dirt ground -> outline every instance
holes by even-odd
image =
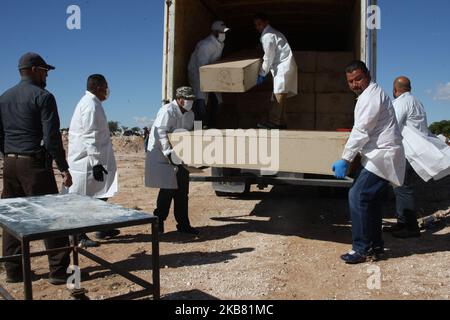
[[[314,299],[450,299],[450,220],[423,232],[421,239],[397,240],[386,234],[387,260],[350,267],[342,263],[338,257],[351,248],[351,231],[346,196],[337,196],[314,188],[276,187],[261,191],[252,188],[252,194],[244,198],[218,198],[208,183],[192,183],[190,190],[190,217],[192,224],[202,231],[198,238],[175,233],[175,223],[172,213],[166,223],[166,234],[162,235],[160,248],[161,262],[161,290],[163,299],[279,299],[283,300]],[[154,209],[158,190],[143,188],[144,155],[139,146],[140,141],[122,142],[115,141],[120,177],[120,192],[110,202],[151,213]],[[122,234],[115,239],[102,242],[102,246],[91,251],[144,278],[151,279],[151,247],[148,227],[122,229]],[[140,288],[81,257],[81,266],[90,276],[83,284],[91,299],[101,299],[136,291]],[[419,206],[422,217],[450,207],[450,180],[421,187]],[[48,268],[46,257],[32,260],[36,280],[33,284],[35,298],[48,300],[69,299],[69,293],[64,286],[56,287],[47,283]],[[373,270],[380,270],[381,287],[368,289]],[[385,200],[386,223],[393,222],[394,205],[392,200]],[[6,285],[16,298],[23,298],[22,285]],[[0,266],[0,284],[5,285],[5,271]],[[33,250],[43,249],[43,243],[33,243]]]

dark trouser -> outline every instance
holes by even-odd
[[[100,239],[105,238],[111,236],[111,232],[112,233],[117,230],[113,229],[110,229],[112,230],[102,231],[96,232],[96,237]],[[97,200],[100,200],[106,202],[108,202],[109,198],[101,198]]]
[[[288,93],[283,93],[281,94],[274,94],[275,100],[273,104],[273,106],[269,114],[269,122],[270,122],[276,125],[286,125],[287,123],[286,106],[286,102],[288,97]]]
[[[210,128],[217,128],[217,119],[219,111],[219,102],[215,93],[210,93],[208,97],[209,109],[208,113],[206,106],[206,101],[203,99],[199,99],[195,100],[194,104],[193,109],[195,116],[195,121],[201,121],[203,126],[207,126]]]
[[[353,250],[361,255],[365,255],[373,248],[384,247],[384,243],[382,239],[382,211],[381,209],[383,193],[389,185],[388,181],[381,178],[365,169],[363,169],[354,184],[350,191],[349,200],[352,224],[352,230]]]
[[[413,185],[420,179],[415,172],[411,165],[407,162],[405,181],[404,185],[398,188],[394,188],[394,192],[396,197],[396,211],[398,222],[405,225],[409,229],[418,229],[417,217],[415,203],[414,190]]]
[[[11,158],[5,156],[3,174],[3,190],[2,199],[11,198],[35,196],[40,196],[50,194],[57,194],[58,190],[53,172],[46,163],[44,159],[30,158]],[[70,251],[48,255],[49,264],[51,277],[65,275],[70,262]],[[8,256],[21,254],[21,243],[4,229],[3,231],[3,256]],[[69,246],[69,239],[65,237],[64,238],[46,239],[45,244],[47,250]],[[22,265],[20,261],[15,262],[9,262],[5,263],[6,274],[14,276],[22,273]]]
[[[149,137],[145,138],[144,143],[144,150],[146,154],[148,151],[149,138],[147,138]]]
[[[189,173],[184,167],[180,166],[178,168],[177,177],[178,189],[160,189],[157,201],[157,207],[154,212],[155,215],[159,217],[160,221],[164,222],[168,217],[171,204],[172,200],[174,200],[174,215],[179,227],[185,227],[190,226],[190,223],[188,215]]]

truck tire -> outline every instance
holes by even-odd
[[[234,197],[239,198],[247,196],[251,193],[250,192],[251,185],[246,183],[244,191],[241,193],[233,193],[229,192],[215,191],[216,196],[219,197]]]

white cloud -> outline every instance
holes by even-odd
[[[437,88],[434,92],[433,95],[433,99],[437,101],[449,101],[450,103],[450,82],[446,83],[448,84],[439,84]]]
[[[154,119],[153,119],[146,117],[135,117],[134,119],[137,125],[141,127],[146,127],[151,128],[152,124],[153,126]]]

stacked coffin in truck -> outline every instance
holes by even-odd
[[[288,99],[287,108],[287,119],[288,129],[295,130],[306,130],[335,131],[339,129],[352,129],[354,119],[353,112],[356,101],[355,96],[349,89],[345,77],[345,67],[355,56],[350,52],[332,52],[296,51],[294,55],[299,69],[298,75],[299,89],[299,95]],[[225,79],[222,86],[225,90],[216,90],[223,93],[224,105],[219,117],[219,128],[255,128],[258,122],[264,122],[272,105],[272,89],[273,85],[271,77],[261,86],[255,87],[257,72],[256,66],[260,64],[255,58],[264,56],[262,52],[252,51],[247,51],[230,56],[229,60],[234,62],[222,65],[223,69],[219,71],[217,65],[208,70],[222,76],[206,78]],[[217,87],[217,81],[207,81],[209,91]],[[237,80],[243,79],[239,85],[230,81],[230,74],[234,74]]]

